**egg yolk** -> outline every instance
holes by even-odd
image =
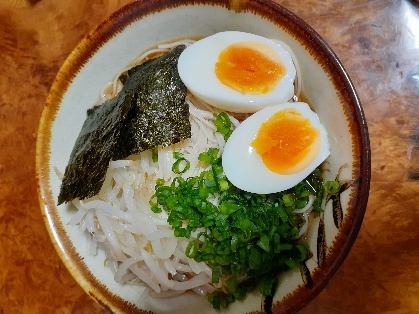
[[[264,44],[253,42],[240,42],[229,46],[220,53],[218,57],[218,61],[215,66],[215,73],[220,82],[229,87],[244,94],[265,94],[274,90],[277,83],[286,74],[286,69],[281,60],[277,52],[272,48]]]
[[[320,131],[311,124],[310,120],[294,109],[284,109],[274,114],[260,126],[256,138],[252,141],[251,145],[261,157],[266,167],[274,172],[285,175],[294,174],[306,168],[316,157],[320,151]]]

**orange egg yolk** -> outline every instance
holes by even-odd
[[[229,87],[244,94],[265,94],[274,90],[278,82],[286,74],[286,69],[278,55],[272,48],[266,45],[254,42],[241,42],[229,46],[219,54],[218,61],[215,66],[215,73],[220,82]]]
[[[252,141],[251,145],[261,157],[266,167],[272,171],[280,174],[287,175],[296,173],[307,167],[316,157],[320,150],[320,131],[312,125],[310,120],[294,109],[285,109],[276,113],[260,126],[256,138]]]

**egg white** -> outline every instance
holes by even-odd
[[[298,102],[294,103],[285,103],[267,107],[255,113],[241,123],[234,131],[226,143],[222,157],[222,164],[226,175],[232,184],[244,191],[261,194],[266,194],[278,192],[286,190],[296,185],[304,179],[329,156],[330,150],[327,133],[324,127],[321,123],[316,113],[314,113],[306,103]],[[255,139],[261,124],[269,119],[273,114],[287,108],[292,108],[298,111],[305,117],[309,119],[312,125],[320,131],[320,151],[316,158],[304,169],[297,173],[290,175],[283,175],[273,172],[265,166],[261,157],[251,145],[251,142]]]
[[[220,109],[240,113],[252,113],[271,105],[288,101],[294,96],[294,83],[296,72],[291,56],[279,43],[261,36],[243,32],[233,31],[221,32],[198,41],[186,48],[182,53],[178,62],[178,70],[180,77],[190,92],[200,99]],[[274,90],[266,94],[256,95],[248,94],[244,94],[225,85],[220,82],[215,73],[215,64],[217,63],[219,54],[226,48],[231,45],[242,41],[255,41],[266,45],[274,49],[277,53],[286,69],[286,72],[282,79],[278,82]]]

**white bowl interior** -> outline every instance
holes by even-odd
[[[194,38],[207,36],[220,31],[233,30],[248,32],[283,41],[293,50],[300,65],[302,74],[303,93],[328,131],[332,155],[328,158],[326,167],[331,171],[326,173],[329,178],[334,178],[340,166],[348,165],[343,171],[341,177],[351,178],[353,157],[351,132],[339,97],[329,77],[318,63],[302,45],[299,41],[270,21],[250,13],[237,13],[221,7],[206,5],[193,6],[181,6],[149,15],[132,23],[103,45],[80,70],[64,95],[52,129],[49,178],[53,196],[57,200],[61,182],[54,171],[54,167],[63,172],[67,163],[73,146],[84,121],[87,109],[98,101],[100,90],[123,68],[144,51],[158,44],[181,38]],[[88,256],[86,238],[78,228],[67,224],[76,210],[68,205],[62,205],[57,207],[59,217],[63,224],[67,235],[90,272],[114,294],[142,309],[160,313],[197,313],[197,308],[201,314],[213,312],[212,306],[203,298],[189,294],[165,300],[141,297],[142,287],[117,284],[114,280],[112,273],[104,264],[105,256],[100,251],[99,256]],[[274,300],[280,300],[299,286],[304,284],[299,269],[283,275]],[[254,293],[241,302],[234,302],[229,308],[229,313],[240,313],[260,310],[260,294]],[[315,256],[306,263],[311,272],[317,267],[316,256],[317,219],[311,226],[306,238]],[[334,225],[331,210],[326,210],[325,217],[327,247],[331,247],[338,230]],[[350,190],[342,194],[343,209],[345,214]],[[89,285],[83,277],[80,284]]]

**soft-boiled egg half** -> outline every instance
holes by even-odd
[[[227,31],[215,34],[193,43],[182,52],[178,62],[178,70],[180,77],[190,92],[200,99],[215,107],[228,111],[253,113],[265,107],[290,100],[294,94],[294,83],[296,71],[292,58],[285,48],[275,41],[253,34],[235,31]]]
[[[330,155],[327,133],[317,115],[306,103],[297,102],[295,103],[285,103],[267,107],[255,113],[245,120],[235,129],[226,143],[222,157],[222,164],[226,175],[233,185],[245,191],[261,194],[266,194],[278,192],[289,189],[303,180]]]

